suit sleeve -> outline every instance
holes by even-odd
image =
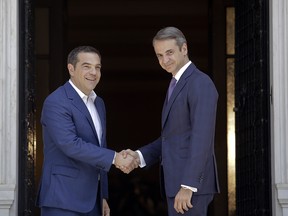
[[[216,110],[217,106],[218,94],[216,89],[213,83],[210,79],[203,79],[203,76],[202,79],[198,80],[196,85],[192,85],[191,89],[189,92],[190,96],[189,97],[190,114],[191,130],[190,144],[188,150],[190,155],[188,160],[185,164],[183,168],[183,173],[182,184],[197,188],[200,188],[201,178],[205,178],[205,173],[207,173],[207,167],[208,161],[212,161],[214,156],[214,136],[215,130]]]
[[[147,166],[148,167],[156,163],[160,160],[161,154],[161,137],[159,137],[159,138],[149,144],[148,144],[144,146],[139,149],[143,156],[146,164]]]

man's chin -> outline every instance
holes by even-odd
[[[171,70],[166,69],[167,72],[171,74],[173,74],[173,71]]]
[[[171,67],[166,67],[165,70],[169,73],[173,73],[173,68]]]

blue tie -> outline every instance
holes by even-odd
[[[169,85],[168,94],[168,102],[169,100],[171,95],[176,85],[176,81],[177,81],[173,76],[172,78]]]

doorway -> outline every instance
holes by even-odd
[[[36,118],[36,130],[37,138],[35,180],[38,185],[43,157],[40,118],[41,109],[45,97],[68,79],[68,73],[66,67],[66,56],[70,50],[79,45],[91,45],[100,50],[103,60],[102,78],[95,91],[105,100],[107,112],[107,137],[109,148],[119,151],[127,148],[136,149],[159,137],[161,124],[160,119],[163,102],[170,76],[160,68],[152,47],[151,41],[156,31],[165,26],[176,26],[186,35],[191,59],[200,69],[208,74],[214,81],[221,97],[218,106],[218,115],[215,147],[221,191],[215,198],[209,210],[209,215],[227,215],[227,159],[221,159],[227,157],[226,106],[226,87],[225,79],[226,75],[225,48],[225,6],[233,4],[229,1],[220,0],[216,2],[209,0],[198,2],[185,0],[177,6],[173,0],[143,1],[124,1],[62,0],[40,0],[35,3],[35,40]],[[137,170],[127,176],[112,168],[109,174],[110,187],[110,205],[111,211],[121,215],[165,215],[165,204],[160,197],[158,166],[156,165],[148,170]],[[127,211],[133,201],[135,209]],[[223,11],[223,23],[216,12],[221,14]]]

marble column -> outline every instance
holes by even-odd
[[[270,68],[271,100],[271,162],[272,174],[271,172],[272,180],[272,195],[273,215],[278,216],[284,216],[288,215],[288,139],[288,0],[270,0]]]
[[[18,133],[18,0],[0,0],[0,30],[1,28],[0,37],[0,216],[17,216],[17,178],[18,168],[17,164],[18,160],[18,139],[17,141]]]

